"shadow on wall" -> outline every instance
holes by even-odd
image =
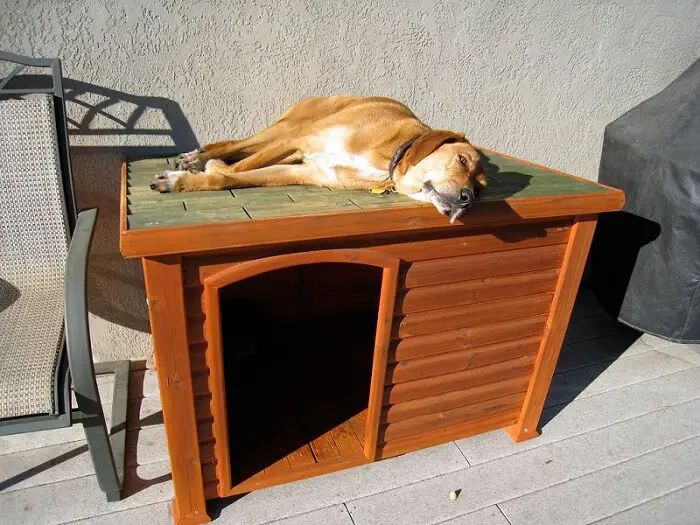
[[[138,96],[75,80],[64,79],[64,83],[74,184],[78,208],[99,207],[99,217],[92,247],[89,272],[90,311],[105,321],[142,332],[149,332],[149,324],[142,270],[140,260],[125,260],[119,250],[119,210],[121,162],[124,156],[133,155],[162,154],[166,155],[195,149],[198,145],[192,129],[177,103],[165,98]]]

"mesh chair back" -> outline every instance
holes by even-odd
[[[56,128],[53,96],[49,94],[32,94],[18,98],[0,99],[0,419],[55,412],[54,384],[57,359],[63,343],[63,285],[69,233],[62,182]]]

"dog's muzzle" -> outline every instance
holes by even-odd
[[[468,188],[465,188],[460,191],[459,202],[452,204],[450,215],[450,223],[453,224],[471,207],[475,199],[475,195],[472,189]]]

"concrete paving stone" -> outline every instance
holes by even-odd
[[[219,516],[213,523],[256,525],[372,524],[509,525],[496,504],[509,505],[514,524],[527,523],[587,523],[592,518],[606,525],[658,523],[700,523],[700,484],[696,472],[700,426],[700,358],[700,345],[680,345],[632,330],[603,315],[591,293],[579,295],[558,367],[543,416],[543,436],[516,445],[500,430],[353,469],[266,489],[218,503]],[[0,438],[0,523],[104,525],[147,522],[151,525],[172,524],[170,502],[172,491],[156,372],[140,366],[130,380],[127,453],[126,499],[108,504],[95,479],[81,426]],[[111,417],[112,376],[99,376],[97,380],[107,418]],[[449,501],[450,490],[462,490],[456,501]],[[599,487],[616,487],[605,492]]]
[[[85,436],[82,425],[78,423],[66,428],[54,429],[30,433],[5,436],[0,436],[0,457],[6,454],[11,454],[19,452],[84,440]],[[147,400],[144,404],[145,415],[157,414],[156,406],[160,406],[157,376],[153,370],[142,370],[140,371],[132,372],[130,380],[130,399],[141,398],[144,393]],[[97,380],[106,420],[109,426],[111,421],[113,374],[112,375],[98,376]],[[130,418],[128,409],[126,418]],[[152,419],[157,422],[157,417]]]
[[[97,379],[98,379],[97,383],[98,391],[102,405],[108,405],[112,403],[113,399],[113,384],[114,386],[113,374],[106,376],[98,376]],[[77,407],[77,401],[73,392],[71,392],[71,396],[73,407]]]
[[[665,347],[675,343],[651,334],[643,333],[641,337],[642,341],[643,341],[648,345],[655,349]]]
[[[440,522],[439,525],[510,525],[496,505],[481,510],[444,521]]]
[[[346,502],[356,525],[423,523],[437,523],[565,482],[571,479],[597,471],[696,436],[700,431],[700,401],[692,401],[581,435],[480,465],[474,466],[380,493]],[[457,488],[463,490],[455,503],[445,496]]]
[[[588,317],[581,319],[574,319],[570,321],[565,337],[564,344],[569,344],[587,340],[595,339],[600,337],[614,334],[616,330],[619,330],[619,323],[606,315],[600,315],[592,317]]]
[[[0,436],[0,461],[5,461],[3,456],[20,452],[69,443],[85,441],[85,434],[82,424],[78,423],[69,427],[19,434],[4,436]],[[103,407],[107,421],[111,420],[111,405],[107,405]]]
[[[0,491],[13,491],[49,483],[53,483],[94,474],[94,468],[88,451],[86,442],[84,440],[38,448],[2,456],[0,463]],[[141,465],[163,461],[167,461],[168,457],[163,426],[143,429],[139,432],[130,431],[127,436],[126,449],[126,467]]]
[[[162,424],[163,422],[161,401],[158,397],[148,397],[129,400],[127,410],[127,428],[134,429]]]
[[[137,430],[129,431],[127,436],[126,449],[126,463],[127,467],[133,467],[137,465],[144,465],[168,460],[168,452],[164,426],[160,425],[159,426],[147,427]]]
[[[129,385],[128,398],[132,399],[144,397],[159,397],[159,392],[157,374],[155,370],[149,369],[139,369],[131,371]],[[108,393],[108,396],[111,400],[114,381],[114,374],[110,374],[97,377],[98,391]],[[104,396],[102,401],[105,402]]]
[[[594,339],[571,344],[563,345],[556,366],[555,373],[561,373],[596,364],[606,362],[610,362],[620,358],[620,355],[611,351],[601,344],[599,339]]]
[[[627,357],[646,352],[654,348],[649,345],[642,339],[638,333],[626,333],[623,331],[597,339],[595,340],[613,354],[618,354],[622,357]]]
[[[173,497],[170,469],[167,462],[161,462],[127,470],[125,475],[126,497],[116,502],[107,502],[103,492],[99,488],[94,475],[77,478],[20,490],[0,493],[0,523],[15,524],[33,524],[50,525],[64,523],[139,507],[169,500]]]
[[[352,520],[345,506],[341,504],[316,510],[316,511],[271,522],[265,525],[354,525]],[[221,518],[215,520],[216,524],[228,525],[229,524],[234,525],[242,522],[236,521],[222,521]]]
[[[139,525],[143,524],[152,525],[173,525],[173,520],[170,501],[164,501],[136,508],[88,518],[70,522],[65,525]]]
[[[660,496],[608,517],[595,522],[598,525],[687,525],[693,523],[700,523],[700,482],[688,486]]]
[[[700,465],[700,437],[678,443],[596,472],[516,499],[500,503],[500,507],[512,525],[525,525],[536,523],[543,525],[584,525],[660,496],[693,483],[700,481],[700,469],[685,468],[689,464]]]
[[[700,345],[694,344],[674,344],[659,348],[658,347],[657,351],[688,362],[696,366],[700,365]]]
[[[256,525],[308,512],[372,494],[383,493],[388,490],[467,467],[467,463],[458,448],[451,442],[375,463],[257,491],[250,493],[235,501],[213,503],[221,507],[221,517],[233,523]]]
[[[93,469],[85,440],[68,443],[19,452],[2,456],[0,460],[0,492],[12,491],[88,475],[92,473]]]
[[[142,397],[159,397],[159,390],[157,374],[154,370],[142,370],[140,371],[132,372],[129,385],[129,399],[132,399]]]
[[[646,353],[632,356],[609,363],[603,363],[558,374],[554,376],[545,404],[546,407],[568,402],[574,399],[602,393],[628,385],[684,370],[693,366],[687,362],[655,351],[651,351]]]
[[[696,367],[676,373],[633,384],[601,394],[576,399],[564,408],[554,407],[544,410],[541,421],[546,421],[540,437],[515,444],[504,431],[499,430],[455,441],[471,465],[475,465],[542,446],[601,428],[671,406],[700,398],[700,391],[697,387],[700,383],[700,368]]]

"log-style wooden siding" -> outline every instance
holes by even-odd
[[[396,316],[464,305],[469,305],[510,298],[515,288],[521,296],[549,292],[553,292],[559,275],[559,269],[555,269],[538,271],[500,277],[488,277],[480,279],[443,284],[410,289],[399,294],[395,311]]]
[[[540,247],[446,258],[439,258],[412,263],[407,269],[403,283],[406,289],[472,280],[489,277],[495,277],[518,274],[529,271],[544,270],[560,268],[564,257],[565,245],[549,245]]]
[[[443,373],[430,375],[432,370],[423,377],[417,370],[413,380],[386,385],[385,390],[384,404],[387,405],[456,390],[480,385],[491,382],[498,382],[507,378],[527,376],[531,373],[534,362],[535,350],[528,355],[505,360],[494,364],[471,369],[459,370],[459,366],[454,369],[458,371],[450,371],[446,369]],[[470,365],[468,360],[460,366],[466,367]]]
[[[454,425],[484,418],[490,415],[509,413],[520,410],[525,396],[526,386],[520,392],[512,393],[504,396],[476,403],[414,417],[408,420],[391,423],[381,426],[379,436],[382,443],[390,443],[392,440],[418,436],[422,433],[448,427]]]
[[[482,325],[486,323],[501,322],[526,317],[530,317],[547,313],[553,297],[552,293],[535,294],[509,299],[497,300],[468,306],[464,305],[410,314],[396,320],[393,332],[394,339],[404,339],[409,337],[447,331],[459,328],[468,328]]]
[[[486,233],[476,232],[472,237],[442,238],[374,247],[381,252],[400,255],[406,263],[400,282],[403,288],[397,296],[383,403],[380,419],[378,456],[386,457],[437,432],[447,435],[450,428],[467,428],[470,421],[487,429],[490,421],[497,425],[517,419],[551,303],[570,229],[567,221],[553,224],[534,224],[518,239],[506,228]],[[202,280],[238,263],[240,256],[226,257],[218,256],[208,264],[206,258],[186,260],[183,266],[183,285],[192,362],[192,373],[203,476],[207,487],[214,486],[217,480],[208,367]],[[336,442],[323,445],[323,435],[318,443],[312,442],[308,453],[321,460],[335,451],[340,458]],[[270,475],[302,466],[288,457],[267,469]],[[351,448],[365,444],[352,440]],[[427,242],[433,250],[420,249]],[[362,426],[364,422],[354,421],[353,425]],[[307,455],[299,454],[300,462]]]
[[[521,337],[540,336],[544,329],[547,315],[538,316],[486,324],[479,326],[461,328],[402,339],[395,342],[389,354],[390,362],[394,362],[450,352],[455,350],[474,349],[478,347],[512,340]]]

